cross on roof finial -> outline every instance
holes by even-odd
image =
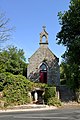
[[[46,26],[43,26],[43,30],[45,30]]]

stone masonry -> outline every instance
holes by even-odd
[[[52,52],[48,47],[48,34],[45,30],[45,27],[43,27],[43,30],[40,34],[40,44],[39,42],[40,46],[39,49],[29,58],[29,62],[27,70],[27,77],[31,80],[35,82],[39,82],[40,74],[40,67],[43,63],[46,67],[47,69],[47,84],[52,84],[58,86],[60,85],[60,77],[59,66],[58,64],[59,60]],[[42,40],[44,36],[46,40],[44,43]]]

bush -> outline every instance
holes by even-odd
[[[61,101],[56,97],[51,97],[50,99],[49,97],[47,104],[50,105],[57,106],[57,107],[61,106]]]
[[[20,75],[14,75],[10,73],[6,73],[6,79],[4,81],[5,86],[3,92],[4,96],[3,100],[4,99],[7,105],[10,104],[8,105],[12,104],[16,105],[17,104],[22,104],[29,103],[30,102],[28,94],[28,89],[30,89],[29,85],[30,87],[29,83],[30,83],[24,76]]]
[[[3,73],[0,73],[0,91],[3,91],[4,87],[4,81],[6,77],[7,76]]]
[[[56,93],[56,87],[46,87],[45,89],[44,100],[45,104],[50,105],[57,106],[61,106],[61,103],[59,99],[57,98]]]
[[[56,87],[46,87],[45,90],[44,98],[44,102],[47,104],[49,98],[55,97],[56,95]]]

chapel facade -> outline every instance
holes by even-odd
[[[29,63],[27,69],[27,77],[32,81],[37,82],[44,83],[52,85],[59,86],[60,84],[60,78],[59,63],[58,65],[59,61],[59,58],[56,57],[53,52],[49,49],[48,44],[48,34],[45,29],[45,27],[44,25],[42,32],[40,34],[40,44],[39,42],[40,47],[38,49],[29,59]],[[43,39],[45,36],[45,41],[43,41]]]

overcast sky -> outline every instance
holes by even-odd
[[[12,24],[10,25],[15,26],[15,32],[13,32],[12,36],[12,40],[9,41],[5,43],[5,45],[9,44],[13,44],[15,46],[24,50],[26,58],[26,61],[39,47],[40,35],[39,35],[42,30],[42,26],[45,25],[46,27],[46,31],[48,32],[49,36],[49,47],[52,51],[60,60],[61,62],[61,56],[64,52],[65,48],[62,46],[56,44],[56,36],[59,31],[60,31],[60,27],[57,15],[59,11],[64,11],[68,10],[69,6],[69,4],[70,0],[0,0],[0,11],[6,13],[6,17],[11,19],[9,24]]]

